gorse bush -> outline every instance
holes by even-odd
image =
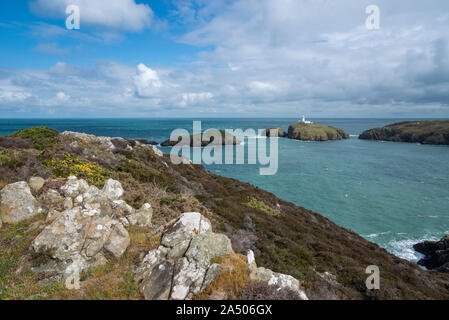
[[[85,179],[88,183],[93,185],[100,186],[104,185],[108,175],[108,171],[97,164],[88,161],[77,157],[70,153],[66,153],[63,155],[63,159],[55,158],[47,159],[43,160],[44,165],[51,170],[56,177],[60,177],[64,178],[70,176],[75,176],[79,178]]]
[[[267,205],[262,201],[256,199],[252,197],[250,197],[249,199],[248,197],[248,202],[241,204],[244,206],[250,208],[256,209],[264,212],[270,215],[276,216],[280,215],[280,211],[272,208]]]

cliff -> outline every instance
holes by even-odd
[[[1,298],[14,299],[146,299],[158,298],[227,299],[307,299],[449,299],[449,275],[423,270],[416,265],[393,255],[351,231],[338,226],[319,214],[280,199],[252,185],[210,173],[201,166],[188,163],[173,166],[169,157],[152,146],[133,140],[102,137],[69,132],[60,133],[42,128],[38,128],[0,139],[0,222],[0,278],[4,289]],[[366,267],[375,264],[380,268],[380,290],[366,290]],[[67,290],[64,285],[63,276],[71,273],[78,268],[82,270],[79,290]]]
[[[449,145],[449,120],[437,120],[435,121],[410,121],[397,123],[378,128],[371,129],[364,132],[359,136],[359,139],[372,140],[378,140],[398,142],[405,142],[440,145]]]

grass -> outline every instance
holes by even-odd
[[[249,268],[246,261],[246,257],[240,254],[231,254],[212,259],[211,263],[217,263],[221,265],[221,270],[219,274],[212,282],[202,293],[194,298],[198,300],[206,300],[213,292],[220,291],[224,292],[228,299],[233,300],[239,298],[248,283],[249,273]]]

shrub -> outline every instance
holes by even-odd
[[[44,165],[51,170],[56,177],[60,177],[64,178],[70,176],[76,176],[84,179],[89,183],[100,187],[103,186],[106,179],[109,175],[108,171],[97,164],[88,161],[74,156],[75,155],[68,153],[63,154],[63,159],[56,158],[48,159],[43,160]]]
[[[280,215],[280,211],[276,209],[274,209],[265,204],[264,202],[256,199],[252,197],[250,197],[246,203],[242,203],[243,206],[250,208],[256,209],[264,212],[268,214],[273,216],[277,216]]]
[[[55,141],[55,137],[59,134],[56,130],[45,127],[35,127],[17,131],[10,136],[14,138],[30,139],[32,140],[32,144],[34,148],[39,150],[43,150],[47,148],[52,145]]]

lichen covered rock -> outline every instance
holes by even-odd
[[[210,263],[213,258],[233,253],[230,240],[224,235],[213,233],[210,222],[199,213],[189,212],[182,215],[173,226],[162,235],[161,245],[147,254],[136,271],[135,279],[140,285],[141,291],[146,299],[166,299],[183,300],[200,293],[205,283],[209,284],[218,273],[217,265]]]
[[[0,219],[4,223],[11,224],[15,224],[25,220],[29,219],[42,212],[42,208],[38,201],[33,196],[27,183],[23,181],[7,185],[0,191]]]

